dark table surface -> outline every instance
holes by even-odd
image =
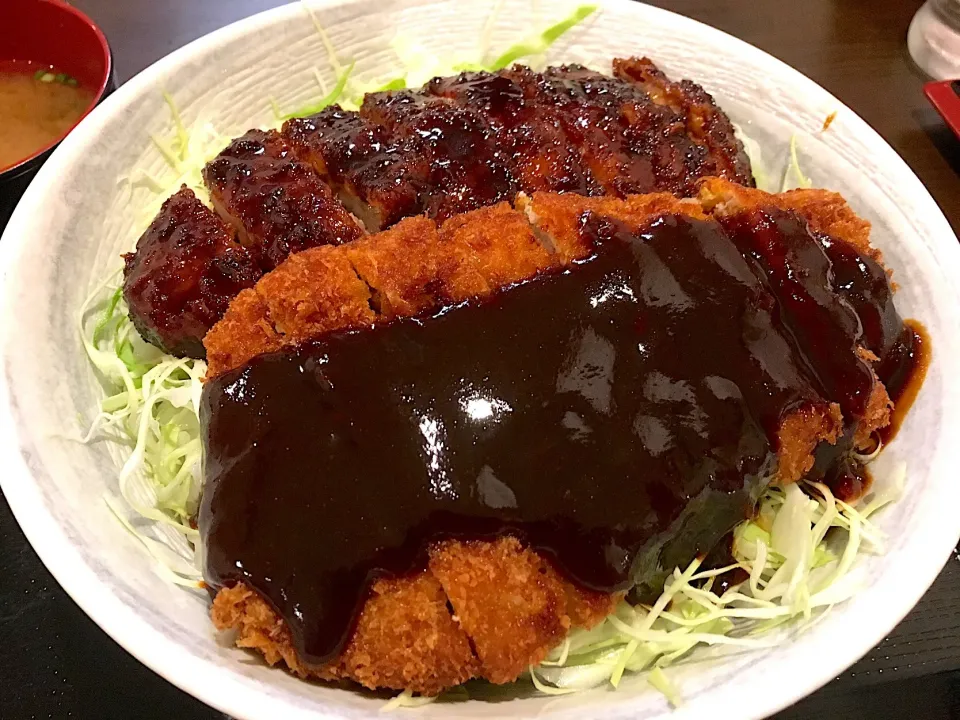
[[[924,78],[908,57],[905,40],[908,23],[920,3],[915,0],[809,0],[752,2],[748,0],[658,0],[653,3],[691,16],[757,45],[813,78],[861,115],[905,158],[939,203],[955,230],[960,231],[960,143],[924,100],[921,89]],[[62,591],[30,548],[4,501],[0,504],[0,719],[77,717],[103,720],[152,719],[206,720],[224,717],[176,689],[138,663],[97,628]],[[872,652],[821,691],[777,716],[777,720],[815,718],[928,719],[960,716],[960,554],[952,557],[917,608]],[[113,45],[118,81],[122,82],[177,47],[234,20],[280,4],[283,0],[74,0],[101,25]]]

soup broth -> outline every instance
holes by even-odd
[[[0,170],[13,165],[54,142],[76,123],[93,101],[95,95],[66,76],[26,63],[0,63]]]

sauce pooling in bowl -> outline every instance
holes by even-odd
[[[94,100],[94,92],[82,87],[72,77],[29,63],[0,61],[0,171],[16,164],[48,146],[63,136],[83,116]]]

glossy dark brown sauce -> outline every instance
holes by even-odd
[[[843,436],[834,444],[822,443],[816,454],[816,463],[809,478],[825,482],[838,498],[850,502],[866,493],[871,481],[868,470],[853,456],[855,434],[875,386],[874,374],[883,383],[896,406],[894,421],[880,434],[890,438],[913,399],[898,407],[903,388],[920,372],[917,388],[922,381],[919,339],[913,328],[903,322],[897,311],[886,270],[873,258],[860,252],[850,243],[808,230],[797,215],[780,209],[757,209],[723,220],[741,251],[757,260],[776,295],[781,313],[802,354],[818,380],[818,388],[824,396],[839,404],[845,420]],[[862,349],[878,357],[876,364],[865,360]]]
[[[904,324],[904,337],[897,346],[897,354],[884,359],[884,366],[877,373],[883,373],[884,382],[894,405],[890,424],[879,432],[880,440],[885,444],[893,440],[899,430],[906,415],[912,406],[923,384],[932,356],[932,351],[929,336],[921,323],[909,318]]]
[[[205,485],[199,524],[206,551],[205,578],[213,590],[242,580],[258,591],[282,616],[304,661],[320,664],[333,658],[345,644],[373,580],[422,570],[431,543],[450,537],[486,538],[513,533],[551,560],[559,570],[582,587],[608,592],[633,587],[640,598],[660,593],[665,573],[711,550],[751,509],[776,465],[779,424],[794,410],[836,400],[853,403],[858,396],[842,385],[835,399],[827,392],[835,365],[815,366],[823,354],[798,352],[798,339],[813,337],[827,310],[787,313],[775,276],[762,267],[763,253],[741,251],[717,222],[667,216],[636,233],[602,218],[585,216],[582,237],[594,241],[594,254],[572,268],[543,275],[485,299],[442,310],[432,317],[405,319],[360,331],[337,333],[293,351],[266,355],[208,383],[204,389]],[[799,243],[790,233],[807,231],[778,224],[767,232],[768,245]]]
[[[831,281],[833,266],[823,246],[797,215],[781,210],[756,209],[724,220],[724,224],[743,253],[757,259],[777,299],[781,314],[795,341],[795,345],[817,377],[822,395],[839,404],[845,418],[854,425],[863,415],[874,383],[872,369],[856,353],[862,334],[861,323],[855,310],[842,294],[834,291]]]
[[[473,72],[433,79],[422,88],[368,93],[357,113],[332,105],[313,117],[290,120],[282,130],[302,157],[309,159],[336,188],[346,203],[367,222],[367,229],[383,229],[408,216],[422,214],[440,220],[477,208],[513,199],[519,192],[554,191],[596,196],[664,191],[695,196],[699,179],[718,175],[745,185],[753,185],[749,163],[729,121],[706,92],[692,82],[670,83],[649,60],[615,60],[615,78],[577,66],[550,67],[539,73],[518,65],[495,73]]]

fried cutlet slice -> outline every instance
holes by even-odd
[[[266,304],[254,287],[241,291],[230,305],[224,316],[207,334],[204,339],[208,367],[207,376],[214,376],[230,369],[241,365],[257,355],[281,349],[284,344],[282,336],[275,328],[269,316]]]
[[[579,221],[585,212],[592,212],[604,216],[612,217],[634,227],[638,227],[658,215],[677,214],[702,219],[707,218],[698,202],[689,199],[681,200],[668,193],[654,193],[643,195],[635,195],[622,199],[608,197],[592,198],[565,194],[537,193],[532,196],[520,195],[517,199],[517,208],[523,211],[544,243],[552,248],[564,265],[589,254],[592,249],[581,235]]]
[[[402,218],[420,214],[419,187],[409,180],[407,172],[425,167],[424,158],[417,158],[403,151],[394,137],[386,128],[367,121],[356,112],[343,110],[338,106],[332,106],[311,117],[290,119],[284,125],[281,132],[302,161],[312,165],[333,188],[341,201],[363,224],[368,232],[376,232],[390,226]]]
[[[236,646],[260,652],[269,665],[283,663],[301,678],[313,677],[323,680],[352,679],[372,689],[380,687],[408,688],[427,695],[435,695],[445,688],[459,684],[475,676],[480,668],[465,632],[458,627],[447,606],[447,597],[436,578],[426,571],[411,579],[380,580],[375,583],[361,613],[353,638],[336,662],[321,668],[309,666],[301,661],[294,647],[288,628],[271,607],[260,595],[242,583],[219,591],[213,602],[211,616],[216,629],[237,631]]]
[[[334,196],[330,188],[310,166],[297,160],[288,142],[276,131],[251,130],[235,140],[204,168],[203,177],[215,208],[223,218],[236,228],[241,243],[256,255],[264,270],[275,268],[291,254],[316,246],[337,245],[357,239],[364,233],[358,223]]]
[[[393,154],[403,158],[405,180],[418,188],[418,211],[441,222],[460,213],[511,199],[516,192],[516,184],[510,167],[512,163],[509,153],[492,141],[490,120],[484,108],[470,104],[452,103],[448,99],[428,95],[421,90],[400,90],[366,95],[359,111],[363,119],[386,129],[393,138]]]
[[[480,676],[494,683],[512,682],[531,665],[538,665],[552,648],[560,644],[574,626],[593,626],[607,616],[621,596],[578,589],[564,581],[554,568],[538,554],[524,547],[515,538],[507,537],[496,542],[476,541],[450,541],[441,544],[430,553],[429,570],[440,582],[451,604],[458,624],[470,638],[481,664]]]
[[[525,170],[530,179],[521,188],[527,192],[542,190],[569,192],[592,196],[609,195],[619,196],[662,189],[658,184],[669,180],[657,176],[650,155],[653,146],[640,141],[640,135],[656,133],[671,122],[668,112],[652,105],[644,93],[631,85],[577,65],[546,68],[541,74],[518,65],[501,72],[521,89],[525,104],[536,109],[537,122],[526,121],[521,111],[511,133],[520,151],[530,153]],[[535,153],[546,153],[550,147],[548,133],[559,132],[571,156],[557,169],[546,166]],[[639,106],[648,107],[644,125],[623,122],[628,117],[636,118],[644,113],[629,113],[627,109]],[[686,143],[684,138],[661,136],[665,142]]]
[[[580,232],[580,219],[586,211],[616,220],[631,228],[639,229],[658,215],[683,215],[699,219],[708,218],[699,203],[689,200],[680,200],[667,193],[632,196],[623,200],[612,198],[589,198],[548,193],[535,193],[532,197],[522,196],[518,198],[518,206],[563,259],[567,263],[590,255],[594,250],[592,240]],[[834,403],[822,403],[815,405],[803,405],[782,420],[778,433],[778,480],[783,483],[795,482],[813,467],[815,450],[821,442],[835,443],[842,432],[842,416],[838,405]]]
[[[377,581],[363,608],[357,627],[349,644],[335,664],[337,676],[354,680],[368,687],[410,688],[427,695],[433,695],[478,675],[480,668],[468,637],[449,610],[447,596],[436,577],[426,571],[413,577]]]
[[[387,318],[413,316],[434,306],[435,300],[433,289],[450,261],[438,250],[439,238],[435,222],[424,217],[413,217],[402,221],[386,231],[360,239],[345,248],[345,253],[356,273],[370,288],[372,306],[379,315]]]
[[[480,296],[530,278],[543,271],[560,264],[560,259],[543,246],[523,215],[504,203],[451,218],[440,227],[440,244],[456,258],[451,267],[441,273],[442,284],[440,301],[460,302],[475,296]]]
[[[341,248],[319,247],[292,256],[276,270],[265,275],[259,283],[239,295],[221,321],[208,332],[204,340],[207,353],[208,377],[214,377],[242,364],[257,355],[293,345],[328,331],[368,325],[375,319],[368,287],[358,278],[348,257]]]
[[[650,59],[645,58],[613,59],[614,77],[639,84],[654,103],[668,107],[682,117],[687,136],[704,154],[695,170],[701,177],[714,175],[749,186],[754,184],[749,160],[742,145],[736,136],[731,120],[717,105],[714,100],[702,87],[688,80],[672,81]]]
[[[774,207],[795,212],[805,219],[812,230],[843,240],[856,248],[859,253],[882,262],[882,254],[869,243],[870,223],[856,214],[839,193],[821,189],[797,189],[775,194],[739,185],[722,178],[714,177],[704,179],[700,184],[697,198],[706,212],[722,216],[763,207]]]
[[[346,253],[335,247],[317,247],[306,253],[299,253],[292,256],[284,263],[285,273],[268,272],[255,287],[264,302],[271,321],[286,344],[296,344],[318,336],[331,330],[369,325],[376,317],[371,307],[368,287],[358,278]]]
[[[635,84],[601,74],[578,65],[546,68],[541,74],[519,65],[500,72],[521,88],[524,104],[507,123],[520,157],[529,156],[525,169],[527,180],[519,188],[527,192],[541,191],[572,192],[590,196],[609,195],[622,196],[655,191],[667,191],[685,194],[691,176],[703,177],[698,168],[704,156],[685,134],[682,119],[672,109],[655,104],[644,90]],[[558,133],[568,157],[560,156],[553,166],[544,163],[539,155],[550,155],[557,142],[551,142],[551,133]]]
[[[285,661],[294,671],[320,678],[347,678],[372,687],[390,687],[432,694],[474,675],[502,683],[515,679],[529,664],[541,661],[572,627],[593,625],[608,615],[619,596],[585,591],[563,580],[548,562],[510,537],[491,542],[444,541],[431,550],[427,570],[418,576],[378,584],[343,655],[326,668],[307,668],[296,656],[282,622],[257,594],[242,585],[222,590],[214,601],[214,620],[218,627],[238,629],[242,646],[258,649],[271,662]],[[540,194],[524,202],[539,224],[538,232],[562,250],[552,253],[539,242],[525,215],[503,204],[467,214],[440,226],[422,218],[407,220],[388,231],[339,248],[325,248],[322,253],[349,258],[355,272],[370,290],[374,317],[415,314],[531,276],[552,265],[584,256],[572,240],[585,208],[637,226],[661,213],[678,213],[703,218],[701,206],[663,195],[621,201]],[[785,419],[780,432],[780,472],[784,481],[795,480],[813,464],[812,451],[818,442],[836,440],[841,419],[835,405],[825,409],[803,409]],[[258,340],[234,336],[244,330],[231,314],[207,337],[211,377],[237,366]],[[261,283],[252,291],[263,309],[261,320],[271,322],[267,308],[292,304],[271,294],[293,291],[320,250],[308,250],[274,270],[270,283]],[[310,334],[316,327],[309,322],[302,332],[289,325],[266,340],[271,349],[289,337]],[[316,265],[320,277],[308,279],[314,288],[328,287],[328,265]],[[439,597],[424,584],[438,581],[448,618],[444,621]],[[233,344],[243,345],[244,353],[219,352]],[[430,640],[426,644],[410,642],[423,632]],[[460,653],[464,646],[472,648],[469,658]],[[286,322],[297,322],[297,314],[290,314]]]
[[[839,193],[818,189],[797,189],[778,194],[772,194],[752,188],[745,188],[719,178],[708,178],[701,185],[698,198],[705,210],[720,218],[733,217],[746,213],[753,213],[771,208],[795,212],[804,220],[812,231],[823,234],[852,246],[859,254],[882,265],[882,254],[869,243],[870,223],[856,215]],[[873,389],[866,403],[866,409],[856,428],[854,442],[858,448],[872,445],[871,435],[891,422],[893,404],[886,389],[874,373]],[[860,348],[857,352],[864,362],[871,364],[877,361],[877,354],[866,348]]]
[[[300,677],[353,680],[369,688],[407,689],[430,696],[475,677],[485,677],[495,682],[511,682],[533,662],[540,662],[573,626],[591,627],[607,616],[621,596],[583,591],[560,578],[552,567],[511,537],[489,542],[472,543],[444,542],[431,549],[428,569],[412,577],[376,581],[365,604],[352,637],[338,659],[325,667],[310,667],[299,658],[286,624],[260,595],[242,583],[218,591],[210,614],[217,629],[237,631],[236,646],[260,652],[269,665],[283,663]]]
[[[251,254],[237,242],[234,231],[199,200],[191,190],[184,186],[164,202],[158,214],[137,242],[136,251],[125,255],[123,292],[133,324],[143,337],[166,352],[180,356],[205,357],[201,338],[223,315],[231,301],[241,290],[252,286],[263,274]]]
[[[433,79],[418,94],[436,108],[471,109],[482,116],[487,127],[485,144],[492,148],[507,168],[513,180],[513,191],[551,190],[596,195],[603,193],[603,189],[583,162],[573,137],[564,129],[564,109],[537,93],[537,84],[545,75],[518,66],[497,73],[469,72],[454,77]],[[573,126],[572,113],[568,113],[569,125]]]
[[[414,315],[441,306],[487,295],[491,290],[524,280],[555,264],[555,259],[538,241],[531,228],[508,204],[503,203],[450,219],[438,229],[434,222],[422,217],[405,219],[389,230],[351,244],[346,251],[356,273],[370,288],[373,306],[382,318]]]

